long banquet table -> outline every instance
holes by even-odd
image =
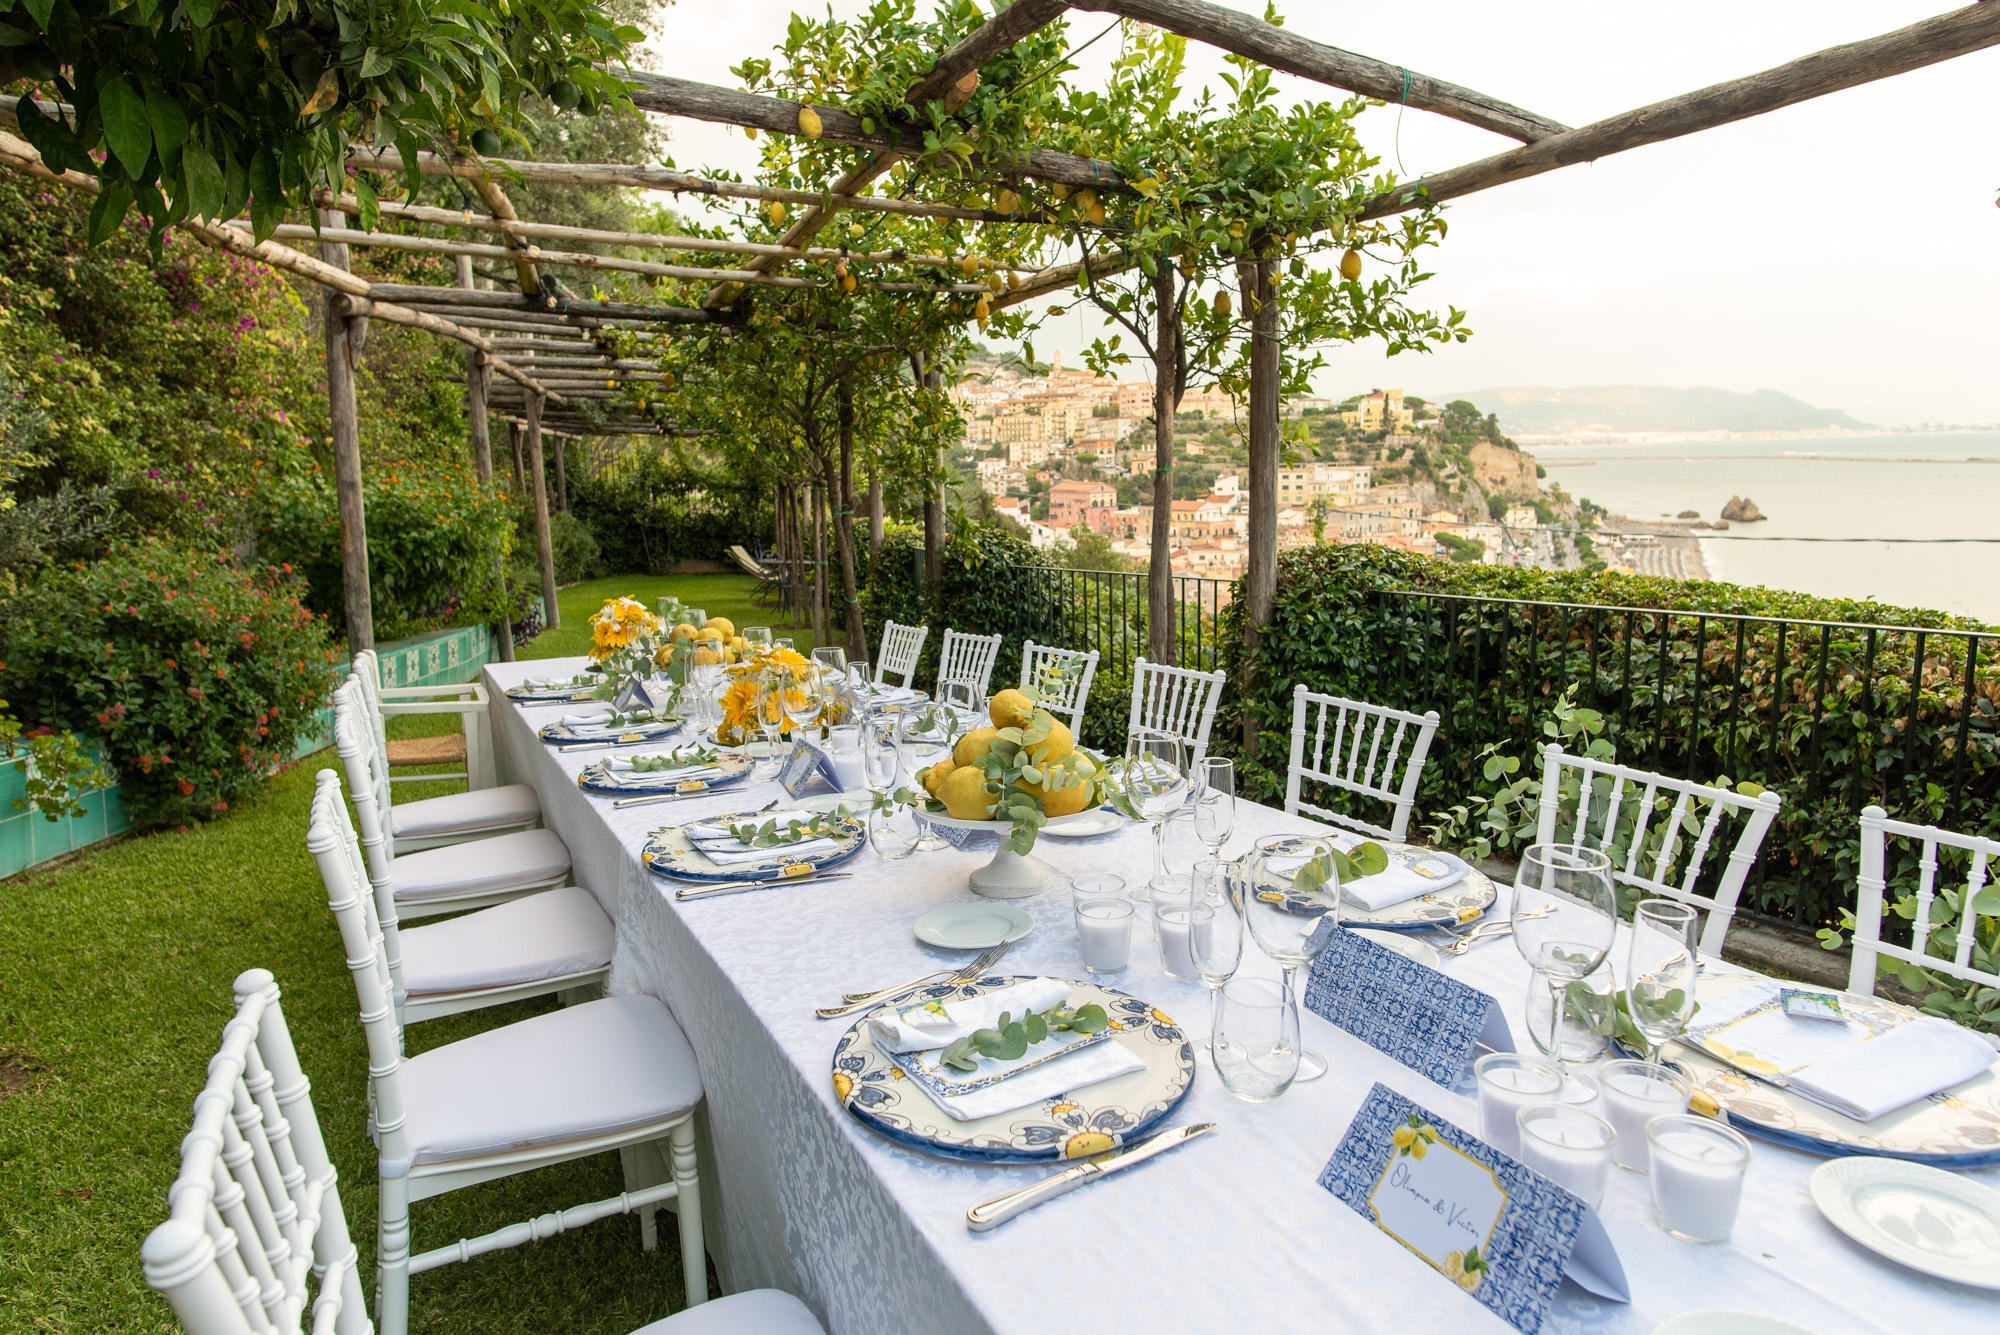
[[[1309,1012],[1303,1017],[1306,1043],[1329,1058],[1329,1075],[1260,1106],[1232,1099],[1205,1067],[1168,1125],[1214,1120],[1220,1133],[1034,1210],[984,1236],[967,1232],[964,1211],[1053,1169],[968,1164],[925,1156],[877,1138],[837,1104],[830,1078],[831,1049],[849,1021],[818,1021],[812,1011],[859,987],[882,985],[967,957],[919,945],[910,926],[921,911],[971,897],[965,877],[991,854],[945,850],[891,863],[863,850],[845,882],[783,887],[680,904],[638,860],[648,832],[664,824],[763,806],[782,790],[753,781],[709,798],[619,810],[578,788],[574,776],[604,751],[560,754],[535,736],[562,708],[514,705],[501,693],[531,673],[574,670],[582,659],[488,666],[500,781],[533,784],[549,825],[572,849],[575,881],[596,893],[618,925],[611,991],[654,993],[671,1008],[699,1056],[706,1097],[700,1164],[707,1240],[726,1291],[775,1286],[801,1296],[836,1334],[1027,1332],[1506,1331],[1513,1329],[1315,1183],[1372,1084],[1379,1081],[1469,1130],[1478,1128],[1475,1100],[1444,1090]],[[1542,1328],[1550,1332],[1647,1332],[1673,1313],[1718,1308],[1760,1312],[1825,1334],[1988,1329],[2000,1311],[1995,1295],[1920,1276],[1849,1242],[1812,1205],[1806,1180],[1820,1158],[1758,1140],[1734,1240],[1706,1247],[1676,1242],[1654,1222],[1644,1177],[1617,1170],[1601,1214],[1633,1290],[1630,1305],[1602,1301],[1565,1281]],[[1081,977],[1065,881],[1019,904],[1037,923],[1000,965],[1003,972]],[[1133,966],[1109,984],[1149,1001],[1200,1040],[1210,1023],[1207,988],[1166,978],[1151,938],[1135,933]],[[1134,825],[1090,841],[1042,840],[1036,853],[1061,871],[1112,870],[1135,882],[1148,873],[1150,835]],[[1528,966],[1504,940],[1446,961],[1446,971],[1497,996],[1520,1034]],[[1264,834],[1319,827],[1241,800],[1231,855]],[[1278,972],[1246,943],[1244,972]],[[2000,1169],[1972,1175],[2000,1186]]]

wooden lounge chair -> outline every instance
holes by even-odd
[[[752,594],[752,601],[775,606],[779,600],[781,579],[780,573],[765,566],[750,555],[741,544],[732,544],[726,550],[726,554],[738,568],[760,581]]]

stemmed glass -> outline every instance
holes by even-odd
[[[782,697],[790,673],[781,668],[769,668],[757,674],[756,719],[764,753],[753,771],[753,777],[761,782],[775,778],[780,768],[781,738],[786,720]]]
[[[823,694],[830,711],[830,722],[851,722],[847,709],[848,700],[846,692],[847,661],[844,647],[836,645],[821,645],[812,650],[811,660],[819,668]]]
[[[1664,1045],[1683,1033],[1695,1009],[1695,990],[1698,970],[1697,939],[1698,913],[1693,907],[1668,899],[1641,900],[1634,910],[1628,959],[1626,996],[1633,1025],[1650,1045],[1645,1059],[1657,1063]]]
[[[957,731],[962,733],[976,728],[984,707],[976,683],[964,680],[946,680],[939,683],[937,703],[949,712],[957,723]]]
[[[1543,1050],[1559,1060],[1570,984],[1585,979],[1598,969],[1613,944],[1617,922],[1615,886],[1608,857],[1601,851],[1582,844],[1536,844],[1525,851],[1517,871],[1512,908],[1513,937],[1519,951],[1537,972],[1529,987],[1546,986],[1551,995],[1549,1042],[1536,1041]]]
[[[1192,776],[1195,784],[1193,819],[1197,839],[1207,847],[1212,858],[1219,858],[1221,848],[1233,834],[1236,817],[1234,789],[1235,770],[1232,759],[1206,756],[1198,763]]]
[[[1153,870],[1146,889],[1169,887],[1165,853],[1166,825],[1188,800],[1193,789],[1186,768],[1185,748],[1178,738],[1162,734],[1142,732],[1130,737],[1119,781],[1134,813],[1152,826],[1154,838]],[[1145,898],[1143,892],[1134,898]]]
[[[863,725],[862,744],[866,782],[872,791],[884,793],[893,792],[901,782],[904,771],[903,743],[901,734],[902,718],[901,714],[877,713]]]
[[[740,633],[752,650],[770,647],[773,641],[772,629],[768,626],[757,625],[744,627]]]
[[[1210,876],[1197,875],[1190,902],[1194,911],[1190,934],[1190,951],[1196,971],[1211,991],[1211,1037],[1206,1049],[1198,1049],[1213,1066],[1216,1027],[1219,1022],[1222,989],[1232,980],[1242,960],[1243,918],[1228,888],[1229,867],[1209,862],[1216,873]]]
[[[783,695],[783,705],[786,716],[793,725],[796,738],[817,740],[821,715],[825,704],[824,692],[819,671],[809,666],[793,669],[790,674],[791,679]]]
[[[1298,974],[1330,945],[1340,917],[1340,882],[1332,857],[1334,846],[1330,840],[1313,836],[1281,835],[1260,838],[1242,868],[1239,899],[1244,921],[1262,952],[1283,969],[1287,996],[1295,1008],[1302,1000]],[[1326,1061],[1314,1052],[1301,1050],[1297,1080],[1308,1081],[1326,1074]]]
[[[695,689],[701,724],[704,729],[709,725],[711,712],[716,712],[716,723],[720,722],[719,711],[715,711],[716,697],[725,672],[727,659],[726,652],[714,641],[697,641],[690,652],[690,673]]]

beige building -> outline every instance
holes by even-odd
[[[1312,462],[1293,468],[1278,469],[1278,502],[1280,506],[1305,504],[1323,498],[1334,504],[1344,503],[1369,492],[1372,482],[1372,469],[1368,466],[1346,465]]]
[[[1414,423],[1414,409],[1405,407],[1403,390],[1387,389],[1363,396],[1355,409],[1341,415],[1345,421],[1365,431],[1388,430],[1409,431]]]

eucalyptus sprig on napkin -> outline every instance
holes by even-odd
[[[1322,889],[1336,873],[1342,883],[1381,873],[1389,867],[1387,851],[1377,842],[1366,841],[1345,853],[1337,849],[1328,849],[1316,854],[1297,870],[1293,877],[1293,885],[1299,891],[1308,893]]]
[[[1101,1006],[1093,1003],[1073,1009],[1058,1005],[1040,1013],[1028,1012],[1015,1021],[1009,1012],[1001,1012],[995,1028],[983,1028],[955,1041],[942,1050],[940,1064],[962,1073],[977,1072],[977,1056],[1004,1061],[1016,1060],[1024,1055],[1029,1047],[1045,1040],[1051,1033],[1068,1032],[1087,1035],[1101,1031],[1109,1025],[1108,1015]]]
[[[775,820],[768,820],[761,824],[750,822],[728,826],[730,834],[747,848],[771,848],[804,842],[813,839],[835,837],[840,831],[825,815],[815,815],[809,820],[793,818],[781,824]]]
[[[638,755],[630,757],[632,772],[643,773],[683,768],[693,765],[711,765],[720,761],[720,752],[710,746],[680,747],[670,752],[654,756]]]

